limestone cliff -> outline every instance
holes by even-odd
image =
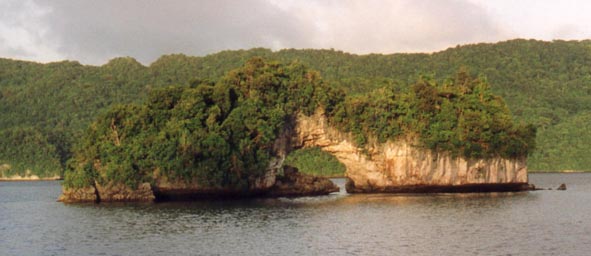
[[[381,144],[377,143],[370,143],[365,149],[359,148],[353,144],[350,136],[328,125],[327,119],[321,111],[311,116],[298,115],[293,141],[293,147],[311,147],[316,146],[333,155],[346,166],[346,175],[349,180],[347,187],[347,192],[461,192],[484,191],[509,191],[526,190],[528,181],[526,158],[512,159],[495,158],[485,159],[467,159],[460,157],[453,157],[447,153],[433,152],[432,150],[413,145],[412,141],[405,140],[393,141]]]

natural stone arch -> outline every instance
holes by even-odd
[[[319,110],[313,116],[297,115],[293,129],[287,133],[291,135],[289,149],[295,148],[318,147],[336,157],[346,168],[346,176],[349,180],[347,187],[347,192],[434,192],[489,191],[513,191],[526,189],[528,180],[526,161],[525,157],[514,159],[493,158],[485,159],[467,159],[460,157],[453,157],[447,153],[435,152],[429,149],[415,146],[410,142],[402,140],[383,143],[371,143],[365,148],[359,148],[354,144],[350,134],[344,133],[331,126],[323,111]]]
[[[346,166],[347,192],[473,192],[496,191],[516,191],[528,189],[525,157],[514,159],[493,158],[487,159],[465,159],[461,157],[452,157],[446,153],[439,153],[420,147],[414,146],[407,141],[390,141],[386,143],[370,143],[366,148],[359,148],[353,143],[350,135],[330,126],[328,120],[322,111],[317,111],[313,116],[299,115],[278,137],[273,147],[276,158],[271,161],[266,174],[251,181],[247,191],[230,188],[208,187],[195,178],[189,180],[175,179],[171,180],[164,176],[160,177],[156,170],[154,174],[154,184],[144,183],[134,189],[120,183],[97,184],[96,180],[92,186],[80,188],[64,189],[59,201],[70,202],[95,201],[152,201],[158,197],[179,198],[199,198],[205,196],[237,196],[260,195],[272,196],[317,195],[331,193],[339,189],[326,178],[308,177],[298,174],[290,168],[283,168],[283,162],[288,153],[293,149],[309,147],[318,147],[334,156]],[[280,176],[276,175],[280,169],[287,170]],[[285,184],[286,176],[292,184]]]

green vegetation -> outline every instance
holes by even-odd
[[[300,172],[308,174],[329,177],[342,177],[345,172],[345,166],[341,163],[333,156],[328,153],[321,150],[320,148],[315,147],[313,148],[306,148],[297,150],[291,153],[285,160],[285,164],[298,168]]]
[[[525,156],[534,147],[535,130],[528,127],[514,126],[509,111],[501,99],[491,94],[487,84],[480,80],[474,80],[461,71],[456,79],[440,86],[426,81],[420,81],[407,93],[398,93],[384,88],[366,96],[345,97],[338,90],[324,84],[316,71],[308,71],[303,65],[296,63],[285,65],[253,58],[242,67],[230,72],[216,83],[194,81],[190,87],[169,87],[153,90],[143,104],[116,105],[97,119],[86,133],[67,170],[65,186],[72,187],[87,186],[95,179],[104,184],[112,181],[133,187],[140,182],[153,182],[154,172],[173,179],[191,180],[196,177],[203,185],[216,187],[246,189],[258,178],[263,176],[275,154],[275,142],[283,132],[291,130],[298,113],[310,115],[320,108],[324,109],[331,124],[355,137],[358,146],[363,147],[374,137],[382,141],[404,137],[420,142],[425,147],[471,158],[494,157],[499,156],[510,158]],[[306,153],[297,155],[309,171],[312,158],[305,159]],[[331,169],[333,173],[343,166],[332,163]],[[324,156],[320,160],[329,160]]]
[[[169,87],[152,91],[144,104],[119,105],[112,108],[91,125],[67,171],[65,185],[71,187],[86,186],[95,177],[102,183],[114,181],[133,187],[140,182],[151,181],[154,170],[167,177],[188,180],[195,178],[209,186],[239,188],[246,189],[253,180],[264,175],[271,159],[274,155],[273,146],[276,139],[298,112],[310,113],[321,105],[318,91],[324,91],[318,74],[304,68],[301,64],[283,65],[265,62],[259,58],[253,58],[242,68],[231,72],[217,83],[195,83],[190,87]]]
[[[60,174],[63,168],[60,166],[59,159],[56,149],[41,132],[33,128],[27,127],[19,128],[0,130],[0,146],[3,150],[0,151],[0,163],[10,163],[8,168],[0,168],[0,170],[7,169],[3,174],[6,176],[19,175],[25,174],[27,170],[39,170],[35,174],[41,177],[48,177]],[[17,148],[13,145],[19,145]]]
[[[557,169],[564,170],[589,170],[589,154],[588,143],[591,142],[591,129],[589,129],[591,122],[591,111],[585,111],[569,117],[555,126],[553,129],[545,129],[539,134],[542,138],[538,139],[539,143],[545,145],[554,145],[550,147],[536,149],[536,153],[530,158],[531,162],[535,162],[540,171],[549,171]],[[571,136],[575,134],[578,136]]]
[[[72,158],[73,144],[81,139],[90,123],[116,104],[140,103],[146,100],[151,92],[165,87],[207,83],[217,84],[228,71],[239,67],[254,56],[286,63],[296,60],[310,68],[319,71],[326,83],[341,90],[347,96],[357,95],[359,102],[377,89],[395,93],[411,93],[411,85],[421,76],[432,85],[453,77],[464,66],[470,75],[485,77],[492,93],[505,99],[516,123],[532,123],[537,127],[536,150],[528,159],[530,170],[558,170],[563,169],[590,170],[591,158],[585,156],[591,150],[591,144],[587,143],[591,128],[588,119],[591,108],[591,41],[562,41],[546,42],[530,40],[513,40],[494,44],[480,44],[460,46],[432,54],[355,55],[332,50],[284,50],[275,52],[265,49],[226,51],[202,57],[191,57],[183,55],[165,55],[147,67],[130,58],[117,58],[100,67],[82,65],[76,62],[68,61],[46,64],[0,59],[0,132],[13,135],[0,137],[0,165],[11,165],[10,173],[24,173],[28,168],[36,174],[47,175],[59,174],[65,168],[67,159]],[[11,136],[25,131],[34,140]],[[331,99],[345,96],[336,91]],[[393,135],[397,131],[387,131]]]
[[[51,176],[60,174],[63,170],[67,160],[71,157],[72,147],[97,114],[102,112],[114,104],[131,102],[141,100],[150,89],[147,80],[147,69],[131,58],[118,58],[101,67],[83,66],[76,62],[61,62],[42,65],[29,62],[0,59],[0,130],[9,132],[27,129],[35,131],[39,139],[31,141],[20,137],[0,137],[0,164],[9,164],[11,173],[25,174],[25,170],[30,169],[34,174]],[[27,155],[16,156],[22,153]]]
[[[535,137],[536,129],[530,125],[514,125],[511,114],[501,98],[492,94],[487,83],[480,79],[473,79],[461,70],[454,79],[447,80],[442,84],[423,79],[411,86],[410,92],[397,94],[385,88],[360,96],[348,97],[343,104],[339,104],[333,112],[333,122],[345,131],[352,133],[357,145],[363,146],[374,137],[380,142],[399,137],[418,137],[423,146],[438,151],[450,152],[454,155],[469,158],[483,158],[500,156],[506,158],[513,158],[528,155],[535,147]]]

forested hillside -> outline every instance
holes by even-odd
[[[457,71],[463,69],[489,84],[493,93],[503,97],[517,122],[536,124],[538,130],[536,151],[529,157],[529,168],[535,170],[559,170],[566,169],[587,170],[591,169],[591,158],[586,157],[591,150],[591,87],[591,41],[560,41],[548,42],[528,40],[514,40],[493,44],[481,44],[460,46],[431,54],[355,55],[332,50],[285,50],[274,52],[264,49],[226,51],[202,57],[191,57],[183,55],[166,55],[146,67],[131,58],[117,58],[100,67],[83,65],[69,61],[46,64],[0,59],[0,163],[8,173],[23,173],[27,169],[43,175],[62,172],[71,156],[74,143],[83,135],[91,121],[115,104],[124,104],[143,101],[156,89],[171,86],[186,86],[217,82],[228,71],[241,66],[254,56],[286,63],[297,61],[314,70],[318,70],[326,83],[343,90],[346,94],[362,96],[380,88],[388,88],[394,91],[407,92],[416,81],[421,79],[430,83],[454,79]],[[308,160],[314,157],[300,157]]]

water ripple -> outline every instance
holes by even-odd
[[[591,174],[534,174],[529,177],[537,186],[554,187],[567,182],[568,191],[542,191],[515,193],[410,195],[375,194],[365,195],[349,195],[343,192],[323,197],[235,200],[146,204],[133,203],[68,205],[55,202],[60,190],[58,182],[0,183],[0,255],[271,255],[587,255],[591,248],[591,221],[587,214],[591,211]],[[336,180],[343,186],[344,180]]]

